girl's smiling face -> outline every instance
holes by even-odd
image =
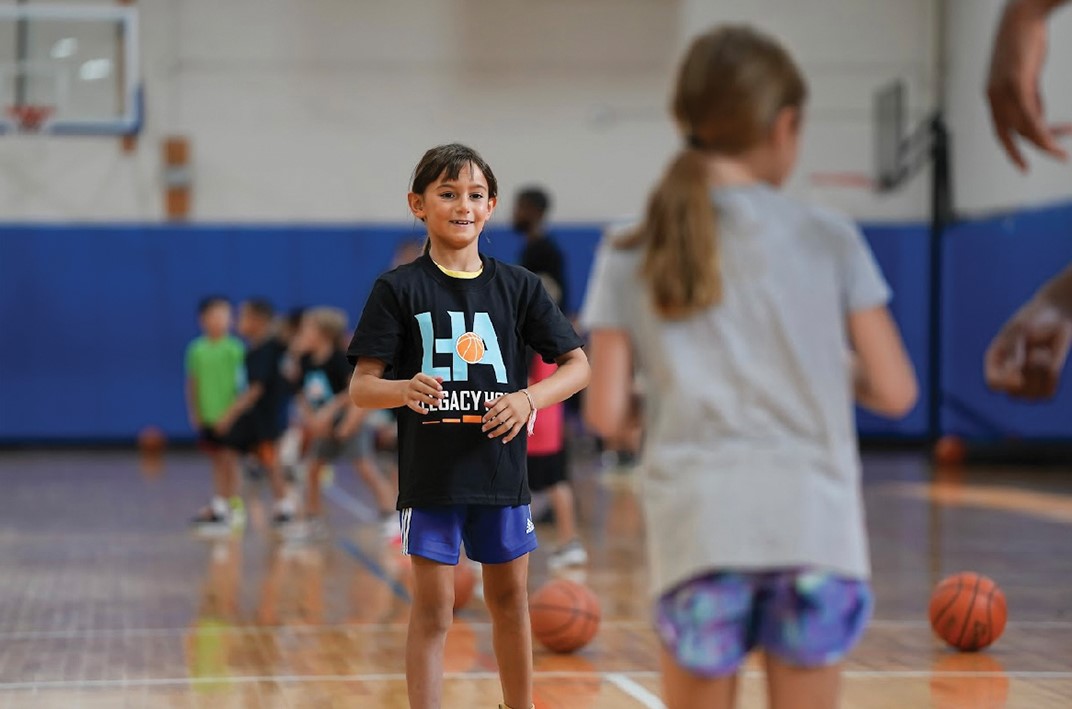
[[[409,204],[413,214],[426,223],[430,239],[434,243],[452,250],[461,250],[475,243],[495,208],[496,198],[489,195],[489,188],[484,174],[476,164],[469,163],[468,167],[461,169],[455,179],[448,178],[445,171],[421,194],[409,193]]]

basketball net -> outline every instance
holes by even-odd
[[[13,121],[18,133],[38,133],[54,112],[55,108],[50,106],[25,104],[6,108],[6,113]]]

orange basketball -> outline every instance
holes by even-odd
[[[940,465],[947,465],[951,466],[964,464],[967,453],[967,447],[963,439],[952,435],[944,435],[936,443],[934,449],[934,461]]]
[[[459,337],[456,343],[456,350],[459,356],[466,362],[470,364],[476,364],[483,358],[485,351],[485,345],[482,339],[476,333],[468,332]]]
[[[454,569],[454,581],[455,591],[454,610],[457,611],[463,608],[470,602],[475,588],[476,580],[476,575],[466,560],[462,558]]]
[[[148,455],[159,455],[164,451],[166,444],[166,436],[159,428],[152,426],[147,426],[140,431],[137,438],[138,447],[141,452]]]
[[[946,578],[937,585],[932,595],[929,608],[930,623],[935,633],[951,646],[964,651],[974,651],[987,647],[1000,637],[1005,627],[1007,616],[1006,602],[1003,592],[990,578],[971,572],[962,572]]]
[[[533,594],[530,600],[530,613],[533,635],[540,643],[553,652],[564,653],[572,652],[588,644],[597,633],[601,615],[599,600],[592,591],[583,585],[564,579],[557,579],[549,582]]]

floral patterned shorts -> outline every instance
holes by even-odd
[[[657,631],[664,645],[681,667],[697,675],[712,677],[734,674],[750,651],[758,646],[790,665],[810,667],[832,664],[843,658],[859,639],[870,617],[873,604],[871,588],[866,581],[842,578],[826,572],[799,570],[770,572],[719,572],[689,580],[657,600],[656,615]]]

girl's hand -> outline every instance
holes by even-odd
[[[515,438],[522,429],[524,429],[532,412],[528,398],[523,392],[514,392],[485,402],[485,406],[490,409],[483,418],[482,432],[487,432],[489,439],[504,436],[502,443],[505,445]]]
[[[428,407],[437,405],[445,395],[442,386],[442,377],[433,377],[423,373],[418,373],[411,379],[400,383],[403,388],[403,398],[405,406],[419,414],[424,415],[428,414]]]

